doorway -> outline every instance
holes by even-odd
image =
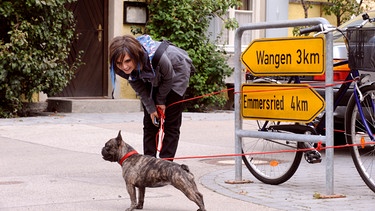
[[[108,28],[108,0],[79,0],[67,6],[71,11],[73,11],[76,22],[76,32],[79,36],[79,39],[72,44],[69,60],[70,64],[76,58],[79,52],[83,50],[82,60],[84,64],[77,69],[74,77],[64,89],[61,93],[57,94],[56,97],[97,97],[108,96],[108,76],[107,53],[108,38],[107,34]]]

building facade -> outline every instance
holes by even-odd
[[[152,0],[78,0],[72,7],[77,20],[77,31],[80,35],[80,39],[73,45],[73,51],[76,52],[82,50],[86,53],[83,56],[84,65],[76,72],[76,76],[58,97],[99,97],[110,98],[113,89],[109,75],[108,52],[108,44],[113,37],[126,34],[131,34],[131,26],[135,24],[141,26],[147,19],[147,4]],[[275,21],[304,18],[304,12],[300,0],[242,0],[242,7],[230,9],[226,16],[230,18],[236,18],[240,25],[244,24],[268,21]],[[225,46],[225,50],[230,53],[233,52],[234,38],[234,31],[223,30],[223,23],[219,18],[215,18],[212,22],[208,31],[215,36],[222,33],[218,46]],[[257,30],[246,32],[243,37],[242,43],[244,48],[254,39],[265,37],[277,37],[292,36],[292,29],[270,29],[268,30]],[[119,77],[117,77],[119,82],[115,90],[115,98],[127,98],[131,99],[138,98],[127,82]],[[313,6],[308,9],[308,17],[323,17],[334,23],[332,18],[324,16],[321,8],[328,0],[317,0],[308,2]]]

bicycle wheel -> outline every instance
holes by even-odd
[[[302,156],[303,152],[295,150],[298,148],[298,142],[293,141],[281,140],[274,140],[250,138],[243,138],[242,145],[242,151],[243,153],[242,158],[246,166],[253,175],[259,180],[264,183],[273,185],[277,185],[285,182],[293,176],[297,169],[301,161]],[[265,124],[279,124],[276,122],[268,122]],[[264,126],[258,122],[259,127],[261,128]],[[287,133],[286,131],[272,131],[275,132],[282,132]],[[271,152],[278,152],[276,153],[269,153]]]
[[[370,189],[375,192],[375,143],[367,144],[374,141],[373,136],[374,138],[375,127],[375,85],[362,87],[361,91],[364,99],[360,104],[360,108],[358,108],[354,95],[350,99],[347,107],[347,111],[345,121],[345,127],[347,143],[353,145],[350,149],[353,161],[358,172],[363,180]],[[362,120],[360,111],[361,109],[364,118],[367,123],[369,132],[365,129],[365,125]]]

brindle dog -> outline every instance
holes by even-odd
[[[199,207],[198,211],[206,211],[203,200],[203,195],[198,191],[193,174],[189,171],[188,166],[179,164],[169,161],[139,154],[129,145],[122,140],[121,131],[119,131],[117,138],[110,139],[102,149],[103,159],[112,162],[118,162],[122,167],[123,177],[125,181],[127,190],[130,196],[131,201],[131,205],[126,211],[130,211],[143,208],[145,192],[145,187],[161,187],[170,184],[184,193],[188,198],[196,203]],[[136,187],[138,188],[139,194],[138,204],[136,197]]]

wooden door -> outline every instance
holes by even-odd
[[[76,58],[79,51],[83,50],[82,60],[85,63],[77,69],[75,73],[75,77],[71,80],[66,88],[59,94],[56,96],[63,97],[89,97],[108,96],[108,76],[107,72],[108,68],[106,60],[107,60],[107,49],[108,41],[107,34],[108,0],[79,0],[67,7],[73,12],[77,23],[76,27],[76,31],[79,35],[79,39],[72,44],[69,62],[72,62],[72,58]]]

